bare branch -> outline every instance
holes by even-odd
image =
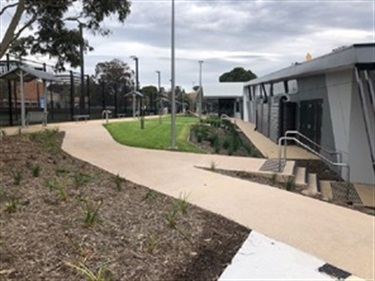
[[[63,19],[63,21],[79,21],[79,19],[83,17],[83,13],[78,14],[80,15],[68,17]]]
[[[19,29],[19,30],[10,41],[10,43],[9,44],[13,43],[21,34],[23,31],[37,20],[37,14],[34,14],[31,19],[26,22],[23,27]]]
[[[16,3],[10,4],[4,7],[3,8],[0,12],[0,16],[9,8],[11,8],[16,6],[20,3],[17,2]]]

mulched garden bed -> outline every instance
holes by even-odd
[[[42,133],[4,137],[0,143],[0,280],[89,280],[88,275],[91,271],[100,280],[217,280],[249,234],[250,230],[227,219],[194,206],[187,203],[183,194],[179,200],[164,195],[111,174],[89,164],[69,156],[60,149],[64,133],[46,131]]]

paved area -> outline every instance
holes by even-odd
[[[270,158],[279,158],[279,146],[268,138],[263,135],[257,131],[255,131],[255,125],[251,123],[238,119],[236,119],[236,124],[242,131],[253,143],[261,152],[265,157]],[[287,148],[287,158],[294,159],[317,159],[319,158],[315,155],[297,146],[288,145]]]
[[[63,149],[72,155],[102,168],[115,174],[119,173],[123,177],[161,192],[178,198],[182,193],[189,194],[189,202],[222,215],[250,228],[305,252],[358,276],[369,280],[374,278],[374,217],[358,212],[299,195],[274,188],[213,173],[194,167],[205,165],[215,161],[219,167],[236,167],[236,169],[257,170],[262,164],[264,160],[212,155],[204,155],[141,149],[122,146],[113,141],[109,134],[100,123],[95,121],[84,123],[72,123],[61,126],[61,130],[66,131],[66,137],[63,144]]]
[[[183,193],[189,195],[188,199],[191,203],[224,216],[276,240],[291,246],[353,274],[368,280],[374,280],[374,266],[375,224],[374,217],[355,211],[299,195],[263,185],[225,176],[196,168],[196,166],[209,166],[214,160],[218,168],[253,171],[258,171],[265,160],[246,158],[211,155],[205,155],[141,149],[122,146],[113,141],[109,133],[105,130],[100,121],[59,124],[60,129],[66,131],[66,135],[63,145],[63,149],[74,156],[113,173],[171,196],[178,197]]]
[[[347,280],[347,278],[352,278],[349,280],[361,280],[357,277],[349,273],[334,267],[322,260],[307,254],[285,244],[277,241],[253,230],[233,259],[231,264],[226,268],[218,281],[241,280],[324,280],[328,281],[333,280]]]

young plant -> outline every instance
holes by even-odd
[[[15,185],[20,185],[21,181],[23,178],[23,174],[21,170],[17,170],[16,172],[12,172],[13,180],[13,181]]]
[[[148,235],[146,247],[146,251],[151,254],[153,254],[156,248],[158,243],[157,244],[157,240],[154,233],[151,233]]]
[[[6,134],[5,130],[1,129],[0,130],[0,140],[2,140],[3,136],[6,136]]]
[[[56,135],[58,133],[58,129],[54,129],[52,130],[46,130],[41,133],[44,143],[44,145],[50,152],[55,154],[61,151],[60,150],[59,144],[57,140]]]
[[[272,185],[275,185],[277,181],[277,173],[273,173],[271,177],[271,179]]]
[[[39,177],[40,173],[40,168],[39,164],[34,164],[36,165],[33,165],[31,169],[32,173],[32,176],[35,177]]]
[[[155,191],[153,190],[149,190],[145,195],[142,200],[143,201],[154,201],[156,199],[157,195]]]
[[[165,218],[166,220],[167,225],[172,228],[176,228],[177,223],[176,221],[178,213],[179,210],[175,207],[167,213]]]
[[[287,181],[286,184],[286,190],[289,191],[293,191],[295,187],[294,178],[295,177],[289,176]]]
[[[102,201],[97,202],[86,199],[84,201],[85,205],[84,210],[84,224],[89,227],[93,225],[95,222],[97,218],[99,210],[102,204]]]
[[[53,178],[54,179],[47,179],[45,182],[46,187],[48,187],[50,191],[57,191],[59,196],[61,200],[66,201],[68,194],[66,187],[59,181],[57,179]]]
[[[81,274],[89,281],[107,281],[111,280],[110,276],[110,271],[103,265],[100,266],[97,273],[95,273],[89,269],[86,265],[81,262],[76,263],[72,263],[64,261],[65,264],[70,267],[74,269]]]
[[[10,213],[14,213],[17,212],[18,208],[18,199],[14,198],[12,198],[11,201],[6,203],[5,207],[5,211],[10,214]]]
[[[64,167],[58,167],[55,169],[55,173],[57,176],[61,176],[69,173],[69,170]]]
[[[84,173],[79,172],[74,174],[74,178],[73,179],[75,187],[77,187],[77,188],[82,186],[90,181],[90,175],[88,175]]]
[[[83,241],[85,238],[81,241],[80,242],[72,239],[69,234],[65,236],[69,239],[68,240],[70,245],[72,245],[75,250],[75,251],[78,256],[78,260],[84,263],[85,262],[95,256],[95,251],[92,250],[86,247],[85,246]]]
[[[189,204],[187,200],[189,196],[184,193],[181,193],[179,197],[175,202],[175,209],[179,210],[180,211],[184,214],[187,214],[187,210],[189,206]]]
[[[217,167],[217,163],[215,161],[211,161],[210,164],[210,169],[211,171],[215,171]]]
[[[118,175],[120,174],[117,174],[114,179],[115,188],[117,191],[121,191],[122,189],[122,185],[123,179]]]

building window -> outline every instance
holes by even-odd
[[[277,82],[273,84],[273,95],[285,94],[286,92],[285,88],[284,83],[282,80],[281,82]]]
[[[293,79],[294,80],[289,80],[287,81],[287,85],[288,93],[290,94],[294,94],[298,92],[298,89],[297,80]]]

